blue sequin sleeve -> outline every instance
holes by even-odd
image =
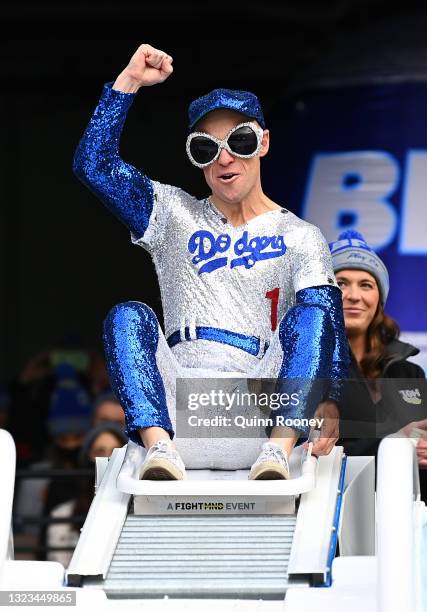
[[[113,90],[110,84],[105,84],[102,96],[76,151],[73,164],[73,169],[78,178],[99,198],[116,217],[127,226],[135,239],[141,238],[147,229],[153,208],[153,186],[151,180],[143,173],[121,159],[119,152],[120,137],[127,114],[136,94],[129,94]]]
[[[321,306],[326,309],[330,316],[333,324],[335,339],[335,346],[333,356],[331,379],[331,384],[327,398],[334,401],[339,404],[341,399],[343,383],[342,381],[348,377],[348,370],[350,363],[350,356],[348,340],[346,335],[344,321],[342,305],[342,294],[340,289],[335,286],[317,286],[303,289],[296,293],[296,299],[297,303],[316,304]]]

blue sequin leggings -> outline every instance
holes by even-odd
[[[168,408],[174,401],[174,386],[176,377],[180,376],[180,366],[168,345],[153,311],[145,304],[138,302],[127,302],[115,306],[109,313],[104,323],[104,343],[111,386],[125,411],[128,437],[136,443],[143,445],[137,429],[155,426],[163,428],[173,437],[174,431]],[[318,388],[314,391],[309,381],[330,379],[334,346],[334,333],[332,323],[326,308],[318,305],[298,304],[291,308],[283,318],[264,357],[258,361],[258,365],[243,373],[242,377],[279,378],[279,390],[290,394],[305,385],[304,400],[297,405],[290,405],[275,412],[276,417],[283,414],[287,419],[307,419],[312,417],[319,401]],[[309,429],[302,425],[299,430],[305,435]],[[211,370],[210,378],[216,373]]]

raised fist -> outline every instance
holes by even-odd
[[[123,80],[127,79],[133,83],[136,87],[149,86],[165,81],[173,71],[172,62],[172,57],[163,51],[156,49],[150,45],[146,44],[142,44],[137,50],[131,58],[128,65],[118,78],[116,83]]]

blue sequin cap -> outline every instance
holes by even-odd
[[[190,104],[188,113],[189,117],[189,130],[191,131],[196,123],[209,112],[218,109],[230,109],[241,113],[251,118],[256,119],[262,128],[265,129],[265,122],[260,103],[257,97],[253,93],[245,91],[224,89],[215,89],[209,93],[195,100]]]
[[[343,269],[353,269],[364,270],[372,274],[378,283],[381,299],[383,307],[386,301],[389,291],[389,275],[386,266],[376,253],[366,242],[362,234],[354,230],[346,230],[339,235],[337,241],[330,243],[329,247],[331,252],[333,265],[335,273]]]

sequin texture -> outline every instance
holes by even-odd
[[[272,311],[276,311],[278,322],[295,303],[295,291],[310,286],[325,285],[332,274],[329,249],[319,230],[289,212],[284,215],[279,208],[263,214],[238,227],[223,223],[221,217],[209,198],[199,201],[179,189],[153,182],[156,196],[152,220],[144,236],[135,243],[149,250],[156,268],[161,293],[166,337],[179,336],[180,342],[173,347],[173,351],[179,350],[186,367],[207,367],[207,362],[213,364],[212,356],[206,354],[206,341],[197,336],[196,328],[214,328],[259,339],[262,346],[270,342],[273,332]],[[212,346],[209,351],[217,353],[216,366],[219,370],[247,371],[249,363],[246,359],[236,361],[234,348],[223,345],[216,348]],[[184,350],[179,348],[182,343],[193,345]]]
[[[345,328],[342,304],[342,294],[339,288],[334,286],[322,286],[302,289],[296,295],[297,303],[309,304],[322,306],[328,313],[333,325],[334,339],[334,350],[332,358],[332,366],[330,374],[331,386],[328,395],[328,399],[334,400],[339,404],[342,398],[343,386],[343,382],[348,376],[348,370],[350,363],[350,357],[348,340],[345,332]]]
[[[239,334],[222,329],[207,327],[195,327],[195,333],[196,339],[201,339],[208,340],[236,347],[252,355],[257,356],[260,352],[261,347],[259,338]],[[181,341],[180,332],[176,332],[167,339],[168,345],[172,348]],[[190,335],[189,328],[186,327],[184,331],[185,340],[191,340]]]
[[[258,99],[253,93],[239,90],[219,89],[215,89],[209,93],[193,101],[190,105],[188,113],[189,119],[189,130],[191,130],[200,119],[208,113],[214,110],[223,108],[233,110],[252,118],[256,119],[262,128],[265,129],[265,122],[260,103]]]
[[[327,284],[334,278],[329,248],[319,229],[291,213],[281,214],[283,209],[270,210],[237,227],[223,222],[224,214],[216,208],[210,198],[199,200],[179,188],[147,179],[144,174],[120,160],[118,150],[119,138],[129,107],[136,95],[114,91],[108,84],[77,151],[75,165],[83,174],[89,186],[130,229],[133,242],[150,252],[158,275],[164,315],[164,329],[166,337],[179,332],[181,342],[172,349],[185,367],[210,367],[225,371],[246,371],[254,364],[250,354],[237,357],[235,347],[196,338],[196,327],[216,328],[249,337],[259,338],[262,347],[270,342],[273,333],[272,312],[276,310],[278,322],[295,302],[295,293],[304,288]],[[277,296],[277,303],[273,303],[272,290]],[[123,169],[122,173],[112,172],[112,168]],[[181,346],[183,342],[189,345],[184,351]]]
[[[106,84],[100,101],[76,151],[73,164],[73,170],[80,180],[94,192],[100,199],[130,230],[135,237],[142,237],[147,227],[153,207],[153,190],[151,180],[140,171],[120,158],[119,153],[119,145],[120,135],[129,109],[136,94],[126,94],[112,89],[110,84]]]
[[[142,444],[137,429],[152,426],[162,427],[173,436],[173,429],[167,409],[164,385],[156,361],[156,353],[158,341],[158,324],[155,314],[147,305],[136,302],[129,302],[115,306],[104,321],[104,343],[110,382],[125,412],[126,418],[126,433],[136,444]]]
[[[119,140],[127,112],[136,95],[117,92],[107,86],[76,153],[74,168],[77,174],[130,230],[132,241],[150,252],[158,276],[163,308],[165,336],[176,338],[177,343],[170,349],[154,315],[148,307],[134,302],[114,308],[105,322],[105,344],[112,385],[125,409],[129,431],[136,443],[141,443],[135,428],[161,423],[172,435],[175,374],[183,368],[216,372],[235,372],[250,376],[293,376],[300,368],[299,377],[326,371],[328,359],[330,369],[335,335],[332,325],[339,321],[336,315],[324,316],[332,307],[332,294],[318,288],[334,289],[335,284],[329,248],[318,228],[279,208],[261,214],[238,227],[232,226],[209,198],[198,200],[181,189],[149,180],[143,173],[119,158]],[[283,331],[281,337],[275,323],[284,320],[288,312],[295,334]],[[344,353],[337,350],[332,369],[341,375],[340,364]],[[292,353],[295,346],[302,347],[299,356]],[[323,297],[314,308],[316,295]],[[325,346],[324,361],[319,353]],[[301,308],[308,301],[313,307]],[[333,301],[337,306],[338,289]]]
[[[289,419],[311,419],[319,403],[323,400],[325,391],[328,387],[334,346],[334,332],[332,322],[324,306],[305,304],[296,304],[287,314],[280,323],[279,332],[280,341],[283,352],[283,358],[278,378],[277,389],[281,394],[285,394],[289,397],[297,396],[298,402],[287,403],[285,407],[278,410],[271,417],[282,415]],[[309,428],[302,425],[296,428],[307,435]]]

